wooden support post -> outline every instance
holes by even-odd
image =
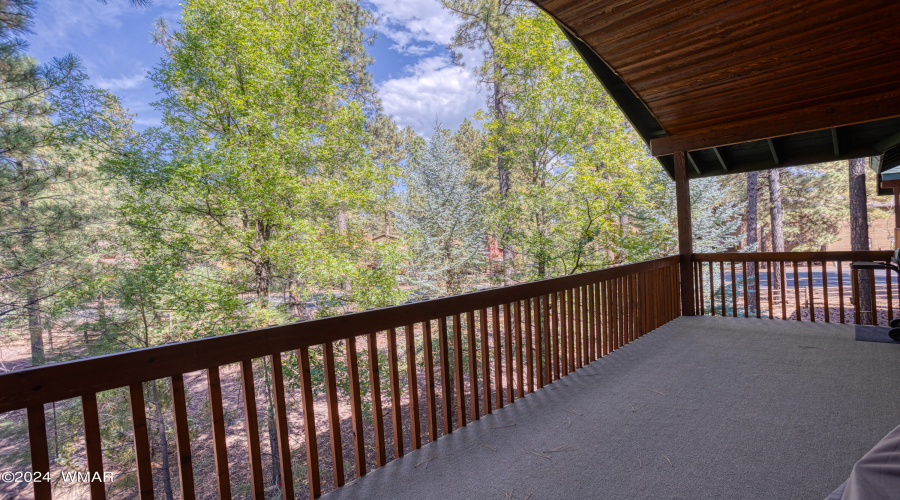
[[[674,154],[675,172],[675,184],[680,262],[681,296],[681,308],[683,316],[695,316],[694,291],[694,285],[692,277],[692,234],[690,196],[689,185],[686,166],[686,152],[677,150]]]

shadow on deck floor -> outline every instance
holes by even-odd
[[[390,499],[668,499],[823,499],[847,478],[855,461],[900,422],[900,345],[854,341],[854,326],[759,319],[681,317],[562,379],[323,497],[329,500],[345,498]]]

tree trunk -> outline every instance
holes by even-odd
[[[33,367],[43,364],[45,360],[45,355],[43,343],[43,333],[40,320],[40,308],[39,285],[34,276],[26,276],[25,283],[27,288],[25,309],[26,313],[31,346],[31,362]],[[28,250],[33,244],[33,237],[28,218],[30,201],[26,194],[28,190],[24,188],[28,185],[26,169],[23,162],[19,160],[15,163],[22,183],[22,193],[19,202],[23,217],[22,231],[21,242],[22,248]]]
[[[262,220],[255,220],[256,240],[256,244],[259,257],[254,263],[254,269],[256,285],[257,305],[260,309],[268,308],[269,298],[270,285],[272,277],[272,267],[271,260],[265,255],[267,243],[271,237],[271,229],[268,223]]]
[[[162,413],[161,404],[157,388],[157,380],[151,382],[151,392],[158,432],[158,444],[160,448],[161,456],[162,475],[165,497],[168,500],[174,500],[170,471],[168,453],[167,430],[167,426]]]
[[[746,212],[747,234],[747,245],[748,249],[752,248],[758,244],[758,218],[757,214],[758,204],[758,172],[753,172],[747,173],[747,208]],[[757,288],[758,284],[755,282],[756,266],[754,262],[749,262],[746,267],[748,276],[744,276],[744,280],[748,282],[748,295],[746,299],[745,309],[750,313],[755,315],[756,309]],[[755,247],[752,251],[759,251]],[[732,286],[738,286],[734,282]]]
[[[283,489],[281,474],[280,458],[278,445],[277,430],[274,413],[274,402],[272,397],[270,375],[268,361],[264,359],[265,382],[264,391],[266,402],[266,420],[270,449],[270,454],[272,458],[272,476],[273,486],[281,487]]]
[[[31,345],[31,360],[32,366],[36,366],[44,364],[45,360],[45,355],[43,341],[43,331],[40,320],[40,300],[37,295],[37,287],[29,284],[29,290],[27,296],[27,303],[26,309]]]
[[[780,176],[780,169],[767,170],[770,201],[771,235],[773,252],[784,252],[783,219],[783,209]],[[779,291],[782,287],[780,272],[780,265],[775,263],[772,270],[773,276],[772,284]]]
[[[499,151],[496,159],[498,175],[500,206],[504,208],[511,189],[510,173],[503,156],[506,150],[505,144],[501,143],[499,147]],[[493,97],[492,102],[497,119],[501,121],[505,115],[505,107],[502,86],[500,82],[503,68],[500,63],[494,61],[493,66],[495,78],[493,84]],[[511,226],[507,223],[501,228],[500,243],[502,251],[505,274],[508,278],[513,268],[514,253],[509,238],[511,231]],[[495,59],[492,54],[491,59]]]
[[[851,238],[851,250],[856,251],[869,251],[869,234],[867,214],[867,199],[865,181],[865,159],[849,159],[849,191]],[[870,292],[870,272],[866,270],[860,270],[858,274],[859,278],[858,284],[859,292],[857,299],[857,306],[860,312],[861,322],[872,321],[874,325],[875,316],[872,306],[872,298]]]

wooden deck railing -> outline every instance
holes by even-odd
[[[873,272],[850,270],[850,263],[856,261],[887,262],[893,253],[889,251],[867,251],[863,252],[802,252],[694,254],[693,267],[696,314],[741,317],[772,318],[845,323],[886,325],[895,317],[896,283],[895,272],[878,270]],[[861,295],[871,297],[871,307],[858,307]],[[864,288],[860,293],[860,282]]]
[[[167,378],[171,389],[171,420],[174,424],[179,485],[183,499],[196,497],[193,450],[199,443],[189,433],[186,374],[205,370],[216,484],[220,498],[231,498],[233,465],[229,463],[223,395],[222,367],[238,363],[246,445],[249,467],[250,493],[261,499],[265,489],[263,467],[276,462],[262,454],[256,392],[259,370],[254,375],[254,359],[270,384],[283,498],[295,498],[293,472],[291,440],[302,435],[305,451],[305,476],[297,496],[319,497],[325,488],[344,485],[346,470],[358,476],[395,458],[524,396],[679,316],[678,258],[670,257],[642,263],[418,303],[161,346],[22,370],[0,376],[0,413],[26,409],[32,470],[41,473],[50,473],[45,404],[78,397],[82,408],[86,469],[103,477],[104,465],[97,394],[102,391],[128,387],[138,493],[143,498],[153,498],[154,486],[143,384]],[[329,447],[320,448],[317,438],[316,404],[325,405]],[[299,379],[299,408],[289,407],[290,384],[284,383],[289,369]],[[35,498],[51,498],[51,484],[39,482],[33,484]],[[313,374],[323,374],[324,398],[314,398]],[[105,484],[90,482],[91,499],[106,498]],[[344,443],[352,442],[352,465],[344,466]],[[382,401],[382,371],[386,371],[390,397]],[[336,362],[346,365],[346,381],[337,378]],[[373,442],[367,444],[364,429],[372,429]],[[320,475],[330,465],[332,481]],[[388,369],[380,368],[386,350]],[[342,423],[342,414],[349,415],[350,423]]]

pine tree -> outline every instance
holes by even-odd
[[[411,264],[410,277],[419,290],[427,296],[459,294],[475,286],[476,272],[485,260],[486,240],[483,225],[482,191],[474,184],[459,151],[454,148],[450,132],[436,124],[433,134],[421,155],[410,163],[406,176],[406,191],[404,199],[404,210],[399,219],[409,246]]]
[[[479,70],[485,82],[489,84],[491,89],[489,104],[491,115],[496,119],[502,121],[507,112],[507,92],[506,83],[507,71],[503,63],[497,56],[497,43],[511,27],[514,16],[522,12],[527,4],[521,0],[442,0],[443,5],[462,19],[450,47],[455,50],[454,56],[457,61],[461,61],[461,56],[458,50],[463,48],[482,49],[485,64]],[[493,158],[496,168],[499,205],[504,208],[512,186],[511,172],[505,156],[506,146],[503,142],[497,144],[496,153]],[[512,244],[508,241],[512,228],[508,226],[501,229],[500,240],[504,261],[510,271],[514,255]]]

